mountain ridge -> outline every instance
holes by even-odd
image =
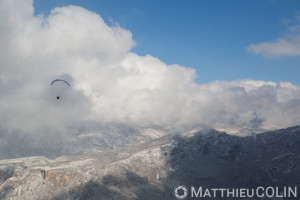
[[[174,199],[173,192],[174,187],[178,185],[212,187],[245,187],[268,186],[300,186],[300,172],[300,132],[300,125],[283,129],[267,132],[253,136],[242,137],[231,135],[211,129],[177,134],[172,134],[144,143],[130,146],[123,149],[69,156],[63,156],[53,160],[41,157],[20,158],[0,161],[0,199],[121,199]]]

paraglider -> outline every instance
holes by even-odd
[[[53,85],[58,83],[56,82],[60,82],[67,86],[69,89],[70,87],[69,81],[68,83],[66,80],[60,79],[56,79],[51,82],[51,86],[53,86]],[[58,94],[56,98],[58,101],[60,98],[60,97]]]

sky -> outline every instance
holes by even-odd
[[[114,123],[137,127],[159,127],[163,129],[189,130],[199,126],[216,126],[243,127],[255,130],[267,130],[299,125],[300,101],[299,71],[300,25],[299,1],[237,1],[189,1],[189,5],[183,1],[162,2],[154,1],[80,1],[0,0],[0,140],[13,134],[41,136],[55,133],[61,135],[78,131],[87,124],[105,124]],[[56,79],[62,79],[70,82],[70,89],[62,83],[49,84]]]
[[[296,85],[300,84],[299,74],[300,52],[299,46],[300,2],[296,0],[254,0],[240,1],[234,0],[226,1],[204,0],[200,1],[192,0],[187,2],[179,0],[169,1],[149,1],[141,0],[121,1],[115,0],[109,1],[101,0],[97,1],[87,0],[34,0],[35,15],[41,14],[48,15],[52,9],[59,6],[74,5],[81,6],[100,15],[108,25],[118,25],[131,31],[135,45],[131,50],[141,56],[149,54],[160,59],[167,64],[177,64],[196,69],[197,75],[196,79],[197,83],[206,83],[217,80],[232,81],[236,80],[249,79],[280,82],[290,82]]]

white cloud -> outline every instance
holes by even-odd
[[[273,58],[279,57],[282,56],[296,56],[300,55],[300,35],[295,36],[289,40],[283,39],[282,38],[278,39],[274,42],[265,42],[258,44],[251,44],[248,49],[250,52],[254,52],[254,53],[263,55],[264,57]]]
[[[290,26],[288,29],[291,33],[285,37],[276,39],[274,42],[262,42],[258,44],[253,44],[249,45],[248,50],[249,51],[258,54],[260,54],[265,57],[272,58],[276,58],[282,56],[299,56],[300,54],[300,36],[299,32],[300,28],[299,21],[300,23],[300,19],[298,16],[298,24],[296,25]]]
[[[52,9],[50,16],[33,16],[32,0],[1,0],[0,5],[1,35],[0,58],[0,129],[8,131],[16,130],[20,132],[41,134],[45,132],[64,132],[66,128],[73,127],[79,123],[92,121],[100,123],[117,122],[140,126],[157,126],[178,128],[191,127],[201,124],[212,125],[221,123],[236,126],[251,126],[251,120],[255,119],[260,122],[266,127],[279,127],[299,124],[300,98],[300,87],[287,83],[278,83],[249,80],[244,80],[231,82],[219,81],[201,85],[195,83],[196,73],[194,69],[176,65],[168,65],[151,55],[141,56],[129,51],[135,45],[131,32],[117,26],[111,27],[106,24],[100,16],[81,7],[71,6]],[[49,85],[55,78],[64,78],[71,82],[71,88],[64,93],[59,101],[56,100],[57,89]]]

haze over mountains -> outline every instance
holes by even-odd
[[[35,135],[28,134],[8,133],[2,132],[2,136],[0,139],[0,159],[18,158],[32,156],[43,156],[54,159],[63,155],[76,155],[89,152],[98,152],[123,148],[132,145],[157,139],[167,134],[165,131],[146,128],[140,128],[127,126],[124,124],[106,124],[104,125],[91,126],[81,127],[81,130],[76,129],[69,134],[54,133]]]

